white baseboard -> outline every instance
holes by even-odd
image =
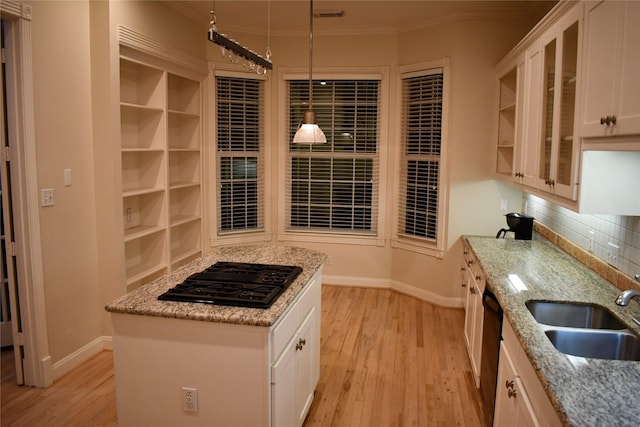
[[[339,286],[364,287],[373,288],[390,289],[439,306],[451,308],[463,308],[464,302],[462,298],[448,297],[444,297],[438,294],[406,284],[401,282],[383,279],[378,279],[347,276],[323,275],[323,283]]]
[[[322,282],[328,284],[339,286],[356,287],[378,288],[385,289],[391,288],[391,281],[385,279],[365,278],[349,276],[342,276],[328,275],[322,274]]]
[[[112,336],[101,336],[52,365],[53,376],[54,380],[59,378],[70,371],[97,354],[104,350],[112,350]]]

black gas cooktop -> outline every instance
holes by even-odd
[[[183,282],[159,296],[159,300],[199,303],[256,308],[269,308],[273,303],[293,282],[302,271],[301,267],[293,266],[230,262],[218,262],[202,271],[191,275]]]

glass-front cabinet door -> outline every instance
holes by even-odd
[[[539,148],[537,181],[536,186],[541,189],[576,201],[578,181],[578,156],[580,148],[575,129],[576,86],[582,14],[582,7],[576,7],[548,31],[543,38],[543,58],[542,77],[543,83],[541,124],[542,128]]]

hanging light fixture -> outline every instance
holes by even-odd
[[[327,142],[325,134],[323,132],[317,124],[316,114],[313,110],[313,92],[312,69],[313,45],[313,0],[310,0],[310,12],[309,16],[310,22],[309,47],[309,108],[304,114],[302,124],[295,134],[293,139],[293,143],[298,144],[319,144]]]
[[[222,56],[227,56],[231,62],[236,63],[242,62],[245,68],[253,70],[258,74],[267,74],[267,70],[272,70],[270,43],[270,4],[267,2],[268,13],[267,20],[268,25],[267,34],[268,39],[266,53],[266,59],[255,52],[245,47],[233,39],[229,38],[224,34],[218,32],[216,26],[217,20],[215,12],[215,0],[214,0],[211,11],[210,28],[208,32],[208,40],[221,46]]]

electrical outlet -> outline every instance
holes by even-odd
[[[329,265],[331,265],[333,263],[332,258],[331,256],[327,256],[326,264]]]
[[[591,230],[589,230],[588,235],[588,251],[593,253],[594,252],[595,240],[595,231]]]
[[[182,404],[184,412],[198,412],[198,402],[197,389],[194,388],[182,387]]]
[[[508,208],[508,200],[506,199],[502,199],[500,203],[500,211],[503,212],[507,212]]]
[[[607,247],[608,252],[608,256],[607,263],[617,268],[619,267],[619,246],[611,242],[608,242]]]

